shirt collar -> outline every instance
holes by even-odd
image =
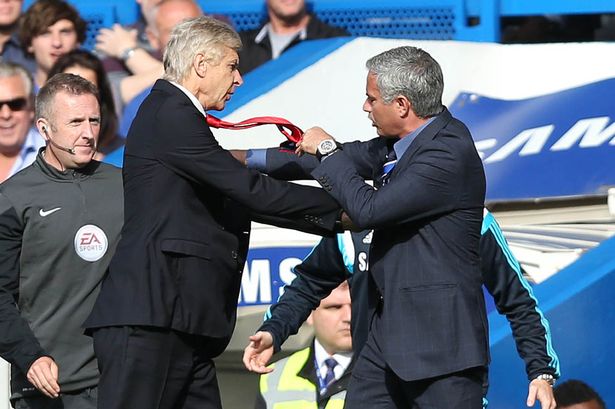
[[[26,138],[21,148],[18,158],[13,165],[8,175],[12,175],[32,163],[36,156],[39,149],[45,145],[44,139],[41,137],[36,128],[31,127],[28,131]]]
[[[41,136],[36,128],[31,127],[28,132],[20,153],[22,158],[28,154],[32,152],[37,152],[39,148],[45,145],[44,140]]]
[[[344,373],[350,364],[352,357],[352,352],[342,353],[337,353],[333,355],[329,355],[324,348],[316,338],[314,341],[314,350],[315,358],[317,366],[316,370],[320,372],[323,377],[327,370],[325,362],[324,361],[328,358],[332,357],[338,362],[338,366],[341,367],[340,375],[338,377],[338,371],[335,371],[337,380],[342,373]]]
[[[259,44],[263,41],[265,37],[269,34],[272,29],[271,28],[271,24],[267,22],[261,29],[258,33],[255,38],[255,43]],[[299,38],[304,41],[307,37],[307,26],[298,31],[295,35],[299,34]]]
[[[206,112],[205,112],[204,108],[195,96],[187,89],[178,83],[177,83],[173,81],[169,81],[170,83],[179,89],[190,99],[193,104],[203,115],[204,116],[206,116]]]
[[[421,131],[431,123],[437,116],[432,116],[434,117],[429,118],[426,122],[416,129],[398,141],[392,146],[395,152],[397,160],[401,159],[402,156],[407,150],[415,138],[419,135]]]
[[[265,37],[268,33],[270,24],[268,23],[264,25],[258,33],[255,38],[255,43],[261,43]]]

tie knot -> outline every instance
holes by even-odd
[[[324,362],[328,369],[333,370],[338,364],[338,362],[333,358],[327,358]]]

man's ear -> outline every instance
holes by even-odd
[[[150,27],[148,25],[145,30],[146,37],[151,47],[155,50],[161,50],[161,45],[158,37]]]
[[[313,326],[313,311],[308,317],[306,321],[307,324],[311,326]]]
[[[400,117],[403,118],[407,117],[412,110],[412,105],[410,101],[404,96],[399,96],[395,98],[394,102],[395,104]]]
[[[193,67],[198,76],[202,78],[206,75],[208,64],[208,63],[205,57],[202,53],[197,53],[193,60]]]
[[[35,124],[40,134],[46,142],[49,138],[48,133],[50,126],[48,122],[45,118],[38,118]]]

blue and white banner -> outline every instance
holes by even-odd
[[[610,79],[547,95],[523,100],[505,101],[467,93],[460,94],[452,104],[450,108],[454,115],[465,123],[471,131],[484,163],[487,177],[487,200],[513,200],[520,199],[605,194],[609,186],[615,186],[615,106],[611,98],[615,93],[615,79]]]
[[[249,250],[248,259],[244,268],[238,305],[241,306],[270,304],[276,301],[283,293],[283,287],[292,282],[296,275],[291,270],[305,258],[313,247],[268,247],[266,248],[253,248]]]

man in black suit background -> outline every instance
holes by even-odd
[[[173,31],[163,58],[165,74],[142,104],[129,132],[124,159],[125,221],[119,244],[95,306],[85,325],[93,335],[101,376],[99,387],[99,408],[109,409],[202,408],[221,408],[213,358],[220,354],[229,342],[236,321],[236,305],[248,244],[251,219],[274,222],[318,233],[333,230],[338,214],[338,204],[322,189],[281,182],[247,169],[220,147],[206,123],[206,110],[222,110],[236,88],[243,82],[239,72],[237,51],[241,46],[240,37],[226,24],[206,16],[180,23]]]
[[[338,145],[331,136],[319,128],[308,129],[296,152],[314,154],[322,161],[311,175],[343,206],[357,227],[374,229],[371,251],[370,309],[372,316],[368,339],[356,363],[346,401],[346,408],[425,408],[474,409],[482,406],[481,386],[489,359],[486,317],[478,252],[485,190],[484,171],[469,131],[442,106],[443,76],[439,65],[426,51],[407,46],[389,50],[368,60],[366,100],[363,106],[380,137],[364,143]],[[364,182],[364,176],[371,173],[377,181],[378,190]]]

